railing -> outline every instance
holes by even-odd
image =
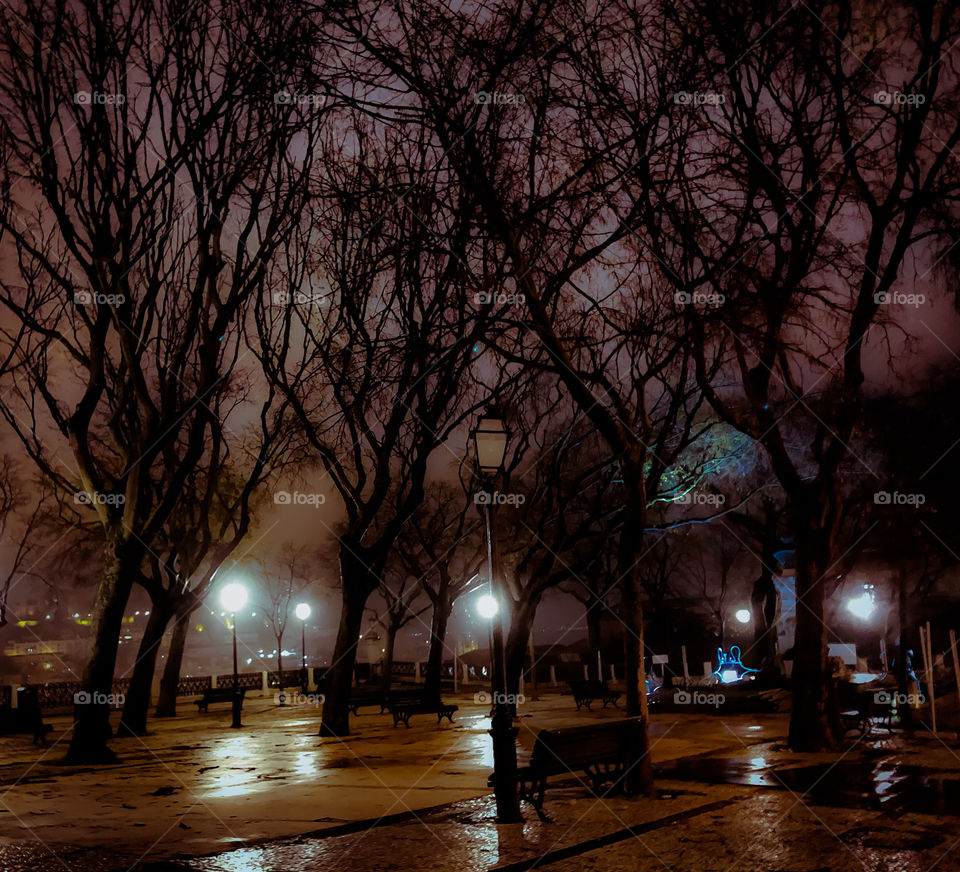
[[[302,686],[304,682],[304,669],[283,670],[283,687],[289,687]],[[268,687],[280,687],[279,677],[280,673],[276,670],[268,672]]]
[[[193,676],[191,677],[183,678],[178,682],[177,693],[178,696],[194,695],[199,695],[212,686],[212,676]]]

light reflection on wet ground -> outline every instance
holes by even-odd
[[[899,763],[842,760],[806,766],[782,765],[769,766],[764,758],[736,759],[721,757],[692,757],[663,762],[655,768],[661,777],[714,784],[747,785],[786,790],[806,796],[812,802],[825,805],[865,809],[907,811],[922,814],[960,816],[960,771],[940,771]]]

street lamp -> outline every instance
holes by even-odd
[[[494,764],[494,787],[497,809],[497,821],[504,823],[521,821],[517,787],[516,732],[507,701],[505,663],[503,640],[503,614],[498,607],[501,598],[493,562],[493,528],[491,519],[492,483],[503,467],[508,434],[503,416],[497,408],[491,407],[480,419],[473,435],[478,472],[481,482],[491,490],[482,500],[478,494],[475,501],[482,506],[485,521],[489,590],[478,605],[483,615],[486,611],[491,619],[492,641],[492,666],[491,685],[493,701],[491,724]]]
[[[847,609],[854,615],[862,620],[866,620],[870,618],[876,609],[876,604],[872,586],[864,585],[864,589],[860,596],[849,599],[846,604]]]
[[[745,608],[741,608],[735,612],[735,617],[738,622],[742,624],[748,624],[751,619],[751,612]]]
[[[232,725],[233,729],[241,727],[241,698],[239,692],[239,680],[238,675],[236,613],[246,605],[248,597],[246,589],[243,585],[237,582],[233,582],[224,586],[220,593],[220,602],[222,607],[231,614],[233,644]]]
[[[310,604],[302,602],[295,606],[295,615],[301,622],[301,637],[303,690],[304,696],[309,692],[305,640],[305,624],[312,612]]]
[[[499,609],[498,603],[495,597],[488,594],[480,596],[477,602],[477,612],[483,619],[491,619],[496,615]]]

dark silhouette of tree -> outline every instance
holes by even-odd
[[[421,615],[429,608],[429,600],[425,595],[424,588],[400,566],[388,562],[383,580],[378,588],[378,593],[385,603],[381,609],[373,609],[372,623],[383,628],[385,634],[382,664],[381,685],[384,691],[389,691],[392,681],[395,646],[397,635],[405,626],[419,620]]]
[[[474,208],[470,190],[451,184],[438,160],[443,151],[417,132],[391,130],[360,118],[343,118],[356,145],[346,152],[339,137],[326,142],[322,172],[313,181],[314,220],[293,236],[302,254],[299,268],[290,275],[290,290],[313,286],[313,296],[276,307],[261,301],[256,310],[262,362],[269,377],[291,402],[310,447],[343,504],[346,517],[337,532],[343,608],[327,684],[321,734],[342,736],[349,732],[349,695],[365,602],[379,585],[392,547],[404,524],[422,501],[429,457],[472,411],[473,382],[471,372],[485,320],[473,312],[477,283],[463,268],[477,257],[468,222]]]
[[[312,131],[319,122],[272,98],[281,80],[303,60],[312,36],[307,22],[293,34],[285,22],[299,18],[297,4],[282,2],[264,12],[229,0],[190,8],[145,1],[119,14],[113,3],[28,5],[0,14],[0,89],[4,195],[0,208],[0,235],[17,277],[0,287],[0,302],[6,314],[2,356],[5,387],[0,412],[41,474],[62,493],[84,493],[104,536],[102,574],[93,618],[91,653],[81,684],[95,702],[79,706],[68,756],[73,762],[111,759],[105,743],[111,734],[105,697],[110,693],[124,608],[152,545],[180,500],[185,484],[223,423],[214,413],[218,394],[233,391],[243,346],[242,331],[250,298],[269,291],[270,264],[281,243],[298,222],[312,159]],[[290,152],[295,136],[302,153]]]
[[[440,696],[443,659],[447,650],[446,637],[448,622],[458,597],[465,592],[479,570],[484,557],[482,523],[475,517],[472,500],[465,500],[463,490],[443,480],[427,483],[424,500],[401,530],[395,546],[395,553],[409,573],[418,579],[431,604],[430,643],[426,669],[424,693],[429,697]]]
[[[960,181],[952,154],[960,140],[955,75],[943,61],[960,32],[955,3],[868,6],[817,3],[799,10],[784,3],[752,8],[746,18],[739,4],[692,1],[671,5],[665,29],[683,37],[678,68],[692,71],[678,93],[716,95],[713,107],[677,100],[668,125],[679,134],[650,170],[633,177],[632,202],[646,203],[642,246],[675,289],[692,332],[700,386],[719,416],[762,444],[789,503],[789,524],[796,555],[797,626],[793,674],[794,692],[789,742],[792,749],[811,751],[837,744],[840,729],[825,657],[829,629],[824,620],[826,588],[844,551],[837,536],[845,515],[842,470],[859,459],[849,451],[861,419],[866,354],[882,351],[894,301],[920,261],[936,261],[938,244],[950,245]],[[635,99],[627,90],[610,88],[607,108],[630,124]]]

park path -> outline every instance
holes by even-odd
[[[708,716],[665,713],[652,717],[652,755],[662,772],[658,800],[593,799],[575,784],[549,792],[546,821],[528,811],[525,825],[496,826],[485,781],[491,768],[488,709],[464,696],[455,724],[438,727],[429,716],[394,730],[390,717],[364,713],[356,720],[357,734],[345,743],[318,738],[319,712],[310,708],[278,710],[267,700],[252,699],[245,708],[243,730],[229,730],[229,711],[186,715],[158,725],[151,736],[114,743],[123,760],[115,766],[94,769],[55,766],[56,747],[43,752],[13,738],[0,745],[0,867],[11,872],[47,869],[106,872],[131,869],[236,870],[363,869],[518,869],[544,854],[551,869],[582,862],[588,865],[656,842],[668,854],[675,839],[693,857],[691,842],[724,819],[736,835],[740,819],[762,822],[769,811],[797,801],[789,786],[776,788],[757,774],[765,767],[778,771],[829,762],[790,754],[781,748],[787,720],[781,715]],[[554,694],[530,703],[521,714],[520,744],[529,749],[540,728],[618,717],[614,710],[574,713],[570,698]],[[960,768],[960,760],[943,748],[926,751],[924,764]],[[759,866],[755,868],[806,872],[819,867],[803,865]],[[889,753],[864,746],[849,759],[872,760],[862,753]],[[856,815],[864,808],[834,808],[829,814]],[[710,759],[734,761],[722,773]],[[691,868],[703,872],[715,867],[692,864]],[[801,801],[792,814],[810,805]]]

